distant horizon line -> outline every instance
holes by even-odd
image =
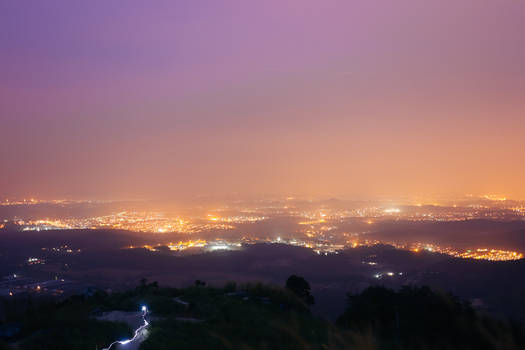
[[[464,194],[446,194],[434,195],[430,194],[382,195],[345,195],[341,194],[337,195],[333,194],[246,194],[233,193],[229,194],[206,194],[184,195],[174,195],[169,198],[165,197],[122,197],[116,196],[112,198],[71,196],[34,196],[0,195],[0,203],[19,202],[33,203],[44,202],[99,202],[103,203],[120,202],[175,202],[183,200],[202,200],[206,199],[215,200],[282,200],[280,201],[307,200],[320,201],[333,199],[351,201],[397,201],[408,200],[416,202],[420,202],[425,205],[432,205],[431,201],[452,201],[457,200],[480,199],[503,202],[508,201],[524,201],[525,198],[514,197],[501,194],[489,194],[485,193],[474,194],[470,193]]]

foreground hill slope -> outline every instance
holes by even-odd
[[[197,281],[195,285],[187,288],[160,288],[156,282],[148,284],[144,281],[138,288],[122,293],[108,294],[102,291],[89,296],[76,296],[59,303],[49,300],[4,299],[1,304],[0,349],[78,349],[102,349],[115,340],[125,339],[133,335],[133,328],[124,323],[101,320],[101,315],[116,310],[135,312],[144,304],[150,311],[147,318],[150,322],[147,339],[139,345],[141,350],[188,349],[466,349],[525,349],[525,333],[522,325],[494,319],[477,313],[468,305],[447,294],[435,292],[428,288],[405,287],[397,291],[381,287],[372,287],[357,295],[350,295],[348,307],[342,311],[336,324],[312,315],[308,306],[292,289],[260,284],[238,285],[230,283],[221,288],[206,287],[204,282]]]

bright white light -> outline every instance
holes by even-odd
[[[386,209],[385,208],[384,213],[400,213],[401,210],[397,208],[391,208],[390,209]]]
[[[209,249],[213,251],[214,250],[224,250],[229,249],[229,246],[227,245],[213,245],[215,246],[210,246],[210,248]]]
[[[136,329],[133,338],[127,340],[117,341],[114,342],[104,349],[102,350],[109,350],[114,346],[112,345],[118,344],[125,345],[134,341],[149,324],[145,318],[145,313],[142,317],[144,322],[144,325]],[[141,309],[145,312],[147,309],[147,307],[142,305]]]

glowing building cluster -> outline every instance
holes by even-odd
[[[166,247],[173,251],[183,251],[192,248],[196,249],[200,249],[209,251],[224,250],[233,250],[238,249],[242,247],[242,243],[238,242],[229,242],[222,240],[218,240],[209,242],[205,240],[201,239],[193,240],[180,241],[176,243],[170,242],[166,245],[159,243],[153,245],[129,246],[124,248],[130,249],[143,248],[153,252],[157,252],[161,250],[162,247]]]
[[[197,248],[210,250],[233,249],[239,244],[247,244],[267,242],[287,244],[309,248],[320,254],[337,253],[343,249],[379,245],[390,245],[396,248],[415,252],[426,251],[449,255],[460,258],[493,260],[497,261],[522,259],[523,255],[519,251],[471,246],[475,249],[467,250],[419,242],[402,243],[398,242],[380,241],[369,236],[377,225],[394,221],[420,222],[461,221],[475,219],[522,220],[525,215],[525,203],[517,201],[510,201],[502,196],[485,195],[468,204],[463,203],[444,206],[423,199],[417,203],[401,205],[393,202],[386,202],[381,205],[365,202],[346,207],[342,205],[327,206],[308,203],[294,205],[293,200],[279,201],[258,201],[250,203],[237,202],[233,205],[199,211],[199,216],[177,215],[156,211],[121,211],[102,216],[83,218],[37,219],[17,219],[13,221],[21,230],[28,231],[76,229],[107,229],[151,233],[151,243],[142,247],[156,252],[162,244],[174,251],[183,251],[189,248]],[[258,223],[268,220],[277,217],[296,227],[285,232],[260,233],[267,229],[261,228]],[[177,243],[166,243],[170,233],[193,235],[191,240],[181,240]],[[61,247],[49,248],[49,251],[71,253],[75,251],[71,247]],[[22,203],[34,204],[45,202],[33,199]],[[212,241],[218,237],[235,237],[227,240]],[[57,204],[69,203],[65,201],[50,201]],[[259,228],[253,233],[248,232],[252,227]],[[349,225],[356,228],[348,229]]]
[[[523,254],[521,253],[511,251],[492,249],[476,249],[474,250],[469,250],[465,252],[458,255],[458,257],[470,259],[484,260],[497,261],[501,261],[518,260],[523,258]]]
[[[136,232],[165,233],[169,232],[190,233],[196,233],[208,230],[228,230],[234,228],[233,226],[220,222],[199,221],[193,222],[189,219],[168,216],[162,213],[156,212],[131,212],[124,211],[115,214],[91,218],[87,218],[81,219],[77,218],[59,219],[51,220],[47,219],[41,220],[17,221],[17,224],[25,231],[33,231],[67,229],[115,229]]]

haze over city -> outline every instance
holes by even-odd
[[[159,1],[149,6],[140,1],[95,1],[85,2],[45,1],[4,2],[0,5],[1,113],[1,192],[3,196],[108,199],[151,198],[201,195],[264,194],[397,195],[495,193],[518,199],[525,198],[524,167],[520,155],[525,146],[524,137],[525,52],[523,15],[525,4],[515,1],[483,2],[448,0],[429,3],[402,0],[394,2],[272,1],[257,3],[237,1]]]

